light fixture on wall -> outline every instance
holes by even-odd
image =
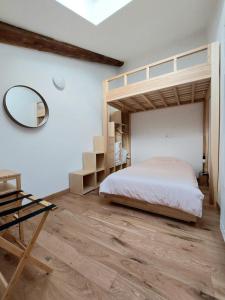
[[[64,78],[56,76],[52,78],[53,83],[56,88],[61,91],[65,89],[65,82]]]

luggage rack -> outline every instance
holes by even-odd
[[[0,298],[2,300],[8,299],[9,295],[19,278],[26,264],[32,264],[46,272],[48,274],[54,270],[31,255],[31,252],[38,237],[48,216],[49,212],[57,208],[56,205],[50,203],[41,198],[37,198],[30,194],[25,193],[21,190],[15,190],[0,195],[0,248],[19,258],[19,262],[15,271],[11,279],[8,283],[0,270],[0,285],[3,285],[4,289],[3,295]],[[24,242],[24,240],[19,233],[19,239],[14,236],[11,231],[16,225],[20,225],[24,222],[37,216],[41,216],[38,224],[35,229],[31,238],[27,245]],[[26,199],[28,203],[23,204],[22,201]]]

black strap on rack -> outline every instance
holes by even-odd
[[[53,209],[56,208],[56,205],[52,204],[50,205],[35,211],[29,214],[25,215],[10,222],[6,223],[2,225],[0,225],[0,231],[6,230],[7,229],[20,223],[25,221],[38,215],[45,212]]]
[[[13,191],[6,193],[0,195],[0,199],[11,196],[17,194],[24,191],[20,190],[16,190],[14,191]]]
[[[2,206],[13,203],[14,202],[21,200],[25,198],[30,198],[28,197],[32,196],[32,194],[27,194],[20,196],[16,198],[5,201],[4,202],[0,202],[0,206]]]
[[[0,217],[3,217],[17,212],[24,209],[35,205],[44,200],[42,199],[38,199],[36,200],[32,200],[30,203],[23,205],[13,208],[5,210],[0,212]]]

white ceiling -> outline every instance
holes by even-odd
[[[173,41],[183,39],[192,35],[205,35],[215,13],[218,8],[219,0],[134,0],[100,24],[96,26],[90,23],[78,15],[69,10],[54,0],[0,0],[0,20],[32,31],[100,53],[125,61],[144,53],[161,47],[165,47]],[[105,0],[108,1],[116,1],[114,0]]]

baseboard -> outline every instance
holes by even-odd
[[[225,242],[225,224],[220,224],[220,226],[221,232],[224,240]]]
[[[48,201],[53,199],[57,197],[63,196],[65,194],[69,192],[69,188],[64,190],[63,190],[49,195],[43,198]]]

